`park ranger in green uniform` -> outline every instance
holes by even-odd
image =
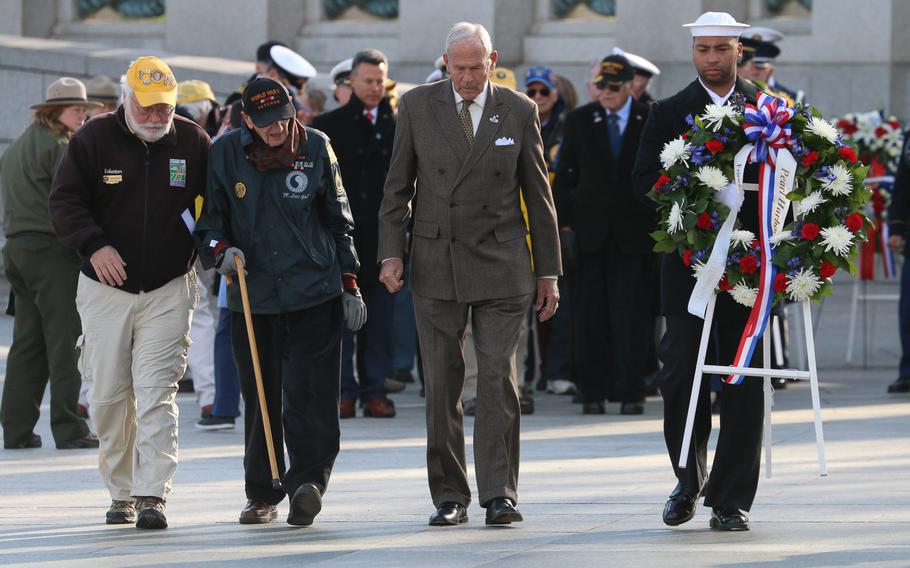
[[[287,523],[309,526],[318,512],[340,446],[339,401],[342,324],[355,331],[367,320],[356,279],[359,264],[352,240],[353,220],[334,153],[325,135],[298,123],[288,90],[273,79],[257,78],[243,90],[243,126],[219,138],[211,149],[205,207],[195,231],[198,250],[206,267],[213,266],[225,276],[236,274],[238,257],[246,270],[253,325],[261,362],[265,394],[275,448],[288,447],[289,467],[285,468],[283,451],[277,454],[284,491],[273,489],[238,282],[227,286],[233,350],[245,403],[245,488],[248,501],[240,516],[240,523],[266,523],[278,517],[276,506],[287,494],[291,500]]]

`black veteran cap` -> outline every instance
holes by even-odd
[[[594,79],[594,85],[600,89],[604,88],[609,84],[615,84],[627,82],[632,80],[634,75],[634,71],[627,58],[622,55],[611,55],[606,57],[602,60],[600,72]]]
[[[294,117],[296,113],[289,94],[286,88],[278,82],[268,78],[258,77],[252,81],[245,87],[242,99],[243,110],[250,118],[256,127],[262,128],[273,122]]]

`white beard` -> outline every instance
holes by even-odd
[[[129,105],[124,105],[125,116],[127,124],[132,132],[143,141],[149,143],[156,142],[169,132],[173,122],[173,114],[167,123],[155,126],[143,125],[138,124],[134,117]]]

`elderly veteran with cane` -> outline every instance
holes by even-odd
[[[75,298],[82,324],[80,367],[84,379],[92,383],[89,400],[100,443],[99,469],[113,501],[107,516],[107,524],[136,523],[138,528],[166,529],[165,502],[177,466],[178,432],[177,382],[185,371],[190,322],[197,298],[192,231],[195,202],[205,189],[205,174],[210,138],[193,122],[174,116],[177,83],[168,65],[156,57],[140,57],[131,64],[123,82],[122,104],[117,111],[93,118],[75,133],[55,177],[48,207],[59,240],[78,251],[83,260]]]
[[[287,89],[273,79],[259,78],[248,84],[243,93],[243,127],[220,137],[212,148],[205,206],[196,230],[197,247],[205,264],[232,278],[243,269],[249,296],[242,294],[236,280],[227,287],[233,349],[245,402],[245,488],[248,501],[239,518],[242,524],[267,523],[277,518],[277,504],[290,495],[289,525],[310,525],[318,513],[340,445],[339,401],[342,325],[355,332],[366,322],[366,310],[355,279],[359,264],[352,240],[353,220],[335,155],[325,135],[299,124]],[[282,448],[286,443],[290,461],[286,470]],[[252,313],[248,320],[243,312],[245,302]],[[252,322],[253,333],[248,333],[247,320]]]

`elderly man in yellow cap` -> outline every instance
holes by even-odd
[[[82,323],[80,370],[91,385],[89,400],[100,443],[99,469],[113,501],[107,515],[107,524],[135,523],[141,529],[166,529],[165,502],[177,464],[178,409],[175,400],[178,381],[185,369],[191,316],[197,300],[192,234],[195,224],[196,200],[204,192],[210,139],[199,126],[174,114],[178,85],[168,64],[155,57],[141,57],[131,64],[122,83],[121,104],[117,111],[94,118],[73,136],[54,179],[49,202],[51,218],[59,241],[77,250],[82,260],[75,301]]]

